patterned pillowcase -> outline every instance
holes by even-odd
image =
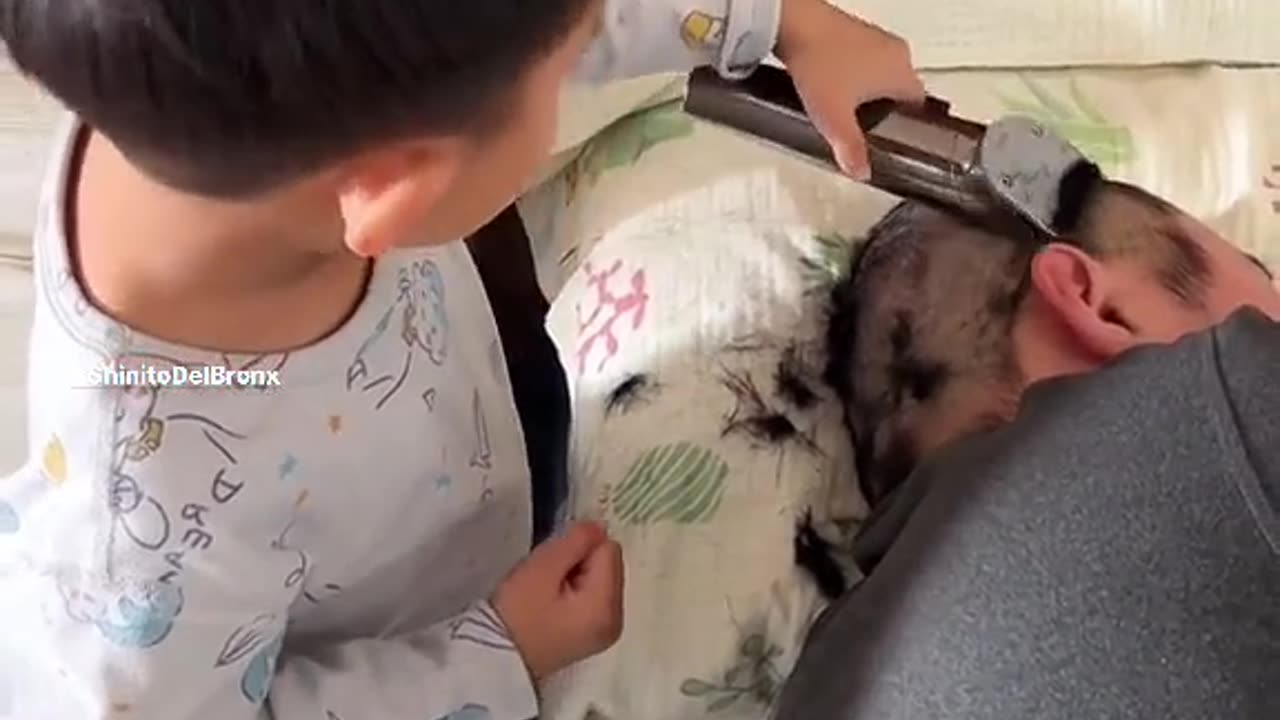
[[[548,323],[570,376],[575,416],[571,475],[575,516],[603,520],[624,547],[627,564],[627,627],[618,647],[553,679],[543,690],[545,719],[688,718],[708,713],[720,718],[761,718],[799,651],[805,632],[821,605],[815,587],[794,568],[792,544],[797,520],[812,508],[824,522],[833,512],[856,518],[862,513],[839,409],[821,383],[823,310],[828,288],[845,265],[854,237],[821,232],[801,217],[829,217],[842,227],[860,228],[883,212],[884,199],[796,162],[779,171],[775,154],[688,119],[670,99],[620,120],[584,148],[542,197],[555,211],[525,216],[532,237],[567,241],[541,253],[541,280],[557,292]]]
[[[819,382],[824,291],[845,267],[851,246],[894,200],[695,121],[682,115],[675,85],[578,147],[562,172],[522,201],[521,209],[535,244],[540,280],[555,302],[549,323],[571,377],[575,416],[572,470],[577,515],[605,520],[624,545],[628,563],[627,630],[617,648],[554,679],[545,689],[548,719],[760,718],[798,651],[809,621],[821,606],[810,583],[793,569],[791,544],[796,518],[812,507],[832,538],[852,529],[862,510],[838,410]],[[1268,114],[1280,109],[1280,72],[1148,69],[1023,72],[956,72],[929,77],[932,91],[953,101],[957,113],[981,119],[1012,113],[1032,115],[1078,145],[1113,176],[1136,182],[1178,203],[1279,267],[1280,245],[1275,239],[1280,196],[1280,151],[1245,157],[1232,147],[1269,147]],[[819,395],[816,404],[803,409],[781,389],[788,361]],[[1199,112],[1210,97],[1219,112]]]

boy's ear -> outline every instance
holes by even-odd
[[[345,243],[355,254],[370,258],[377,257],[392,248],[405,244],[407,239],[425,231],[430,217],[448,191],[459,170],[460,155],[452,144],[445,141],[405,146],[370,154],[353,162],[343,175],[339,191],[340,208],[345,222]]]
[[[1116,297],[1110,275],[1104,265],[1079,249],[1062,243],[1050,243],[1041,249],[1031,263],[1031,280],[1033,288],[1068,333],[1080,353],[1095,363],[1104,363],[1140,344],[1140,335]]]

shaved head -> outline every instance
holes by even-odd
[[[1022,224],[979,225],[919,203],[906,202],[895,207],[874,228],[831,297],[827,379],[841,397],[854,444],[860,485],[869,502],[875,504],[905,479],[927,448],[921,444],[924,437],[951,436],[1001,422],[1016,405],[1023,385],[1013,347],[1013,325],[1029,291],[1032,260],[1045,242]],[[1062,240],[1100,261],[1136,257],[1176,302],[1193,306],[1201,302],[1210,271],[1203,248],[1186,233],[1185,216],[1171,205],[1132,186],[1109,182],[1092,198],[1076,235]],[[964,414],[948,410],[966,407]]]

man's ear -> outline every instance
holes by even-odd
[[[1116,302],[1109,273],[1104,265],[1079,249],[1062,243],[1050,243],[1041,249],[1031,263],[1031,281],[1034,290],[1053,313],[1081,352],[1094,362],[1105,362],[1139,344],[1139,335]]]
[[[432,142],[398,147],[373,153],[352,162],[343,174],[339,192],[340,207],[345,223],[345,243],[355,254],[370,258],[376,257],[418,233],[424,232],[428,219],[446,194],[458,172],[461,156],[452,143]]]

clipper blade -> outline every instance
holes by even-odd
[[[988,126],[979,149],[978,164],[993,194],[1018,215],[1049,236],[1057,237],[1074,231],[1093,188],[1102,181],[1101,170],[1073,146],[1032,119],[1011,115]]]

